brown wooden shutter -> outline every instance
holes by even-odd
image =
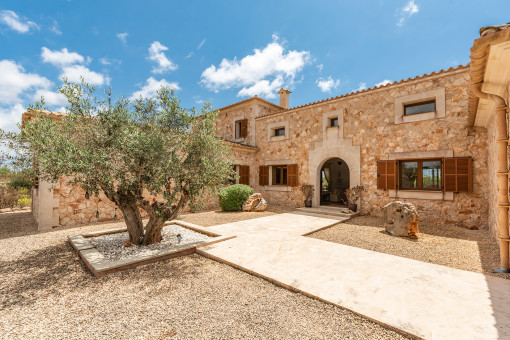
[[[243,119],[242,121],[241,119],[241,124],[240,137],[247,137],[247,125],[248,121],[247,119]]]
[[[260,166],[259,169],[259,185],[269,185],[269,166]]]
[[[250,185],[249,180],[249,175],[250,173],[249,168],[250,170],[249,166],[239,166],[239,184],[241,184]]]
[[[287,185],[290,186],[298,186],[298,165],[296,164],[292,164],[287,166]]]
[[[398,161],[391,160],[389,161],[377,161],[377,189],[384,190],[396,190],[398,181]]]
[[[451,192],[472,192],[472,158],[467,157],[463,158],[444,158],[444,191]]]

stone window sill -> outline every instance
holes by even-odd
[[[239,143],[240,142],[244,142],[245,141],[245,137],[241,137],[243,138],[236,138],[232,141]]]
[[[389,190],[389,197],[394,198],[402,198],[417,199],[440,200],[453,201],[453,192],[432,191],[410,190]]]
[[[277,141],[285,140],[286,138],[285,134],[284,136],[273,136],[270,138],[270,142]]]
[[[402,122],[404,123],[421,121],[425,120],[429,120],[437,118],[436,111],[432,111],[430,112],[425,112],[417,114],[406,116],[405,114],[402,118]]]
[[[276,185],[270,185],[268,186],[264,186],[264,189],[268,191],[275,191],[288,192],[292,191],[291,187],[283,185],[284,186]]]
[[[339,129],[339,126],[327,126],[326,129]]]

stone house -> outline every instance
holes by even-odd
[[[291,108],[291,92],[282,88],[278,93],[280,97],[278,105],[256,96],[219,109],[217,132],[232,148],[235,156],[235,168],[240,177],[235,181],[253,186],[271,204],[299,207],[304,206],[304,198],[299,187],[304,184],[314,184],[313,207],[342,205],[346,189],[360,184],[366,188],[358,204],[361,214],[380,215],[382,206],[396,199],[416,205],[421,219],[439,223],[461,225],[470,228],[489,228],[500,240],[502,247],[502,267],[508,268],[508,141],[508,105],[510,74],[510,27],[503,25],[481,29],[481,38],[475,40],[471,49],[471,64],[424,75]],[[84,214],[79,220],[70,218],[76,225],[94,220],[96,209],[91,202],[75,202],[74,189],[61,187],[51,190],[40,190],[35,193],[35,213],[41,225],[63,224],[72,209],[72,215]],[[105,216],[112,218],[114,209],[102,198]],[[45,223],[43,215],[52,217]]]

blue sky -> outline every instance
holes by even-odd
[[[255,95],[278,103],[276,92],[281,87],[291,89],[290,106],[296,106],[384,83],[427,73],[469,62],[469,50],[481,26],[503,24],[509,20],[510,0],[464,1],[454,0],[334,1],[330,0],[312,1],[151,1],[42,1],[0,1],[0,128],[14,130],[26,106],[44,94],[51,109],[60,110],[66,103],[56,92],[64,74],[72,81],[82,75],[100,91],[112,85],[114,95],[151,96],[161,84],[174,87],[184,107],[201,106],[204,100],[218,108]]]

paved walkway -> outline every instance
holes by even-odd
[[[225,235],[237,235],[234,239],[197,249],[198,253],[227,262],[307,294],[346,308],[369,318],[426,339],[510,339],[510,281],[480,274],[343,245],[300,236],[339,222],[339,218],[309,216],[292,212],[271,216],[210,227],[215,232]]]

